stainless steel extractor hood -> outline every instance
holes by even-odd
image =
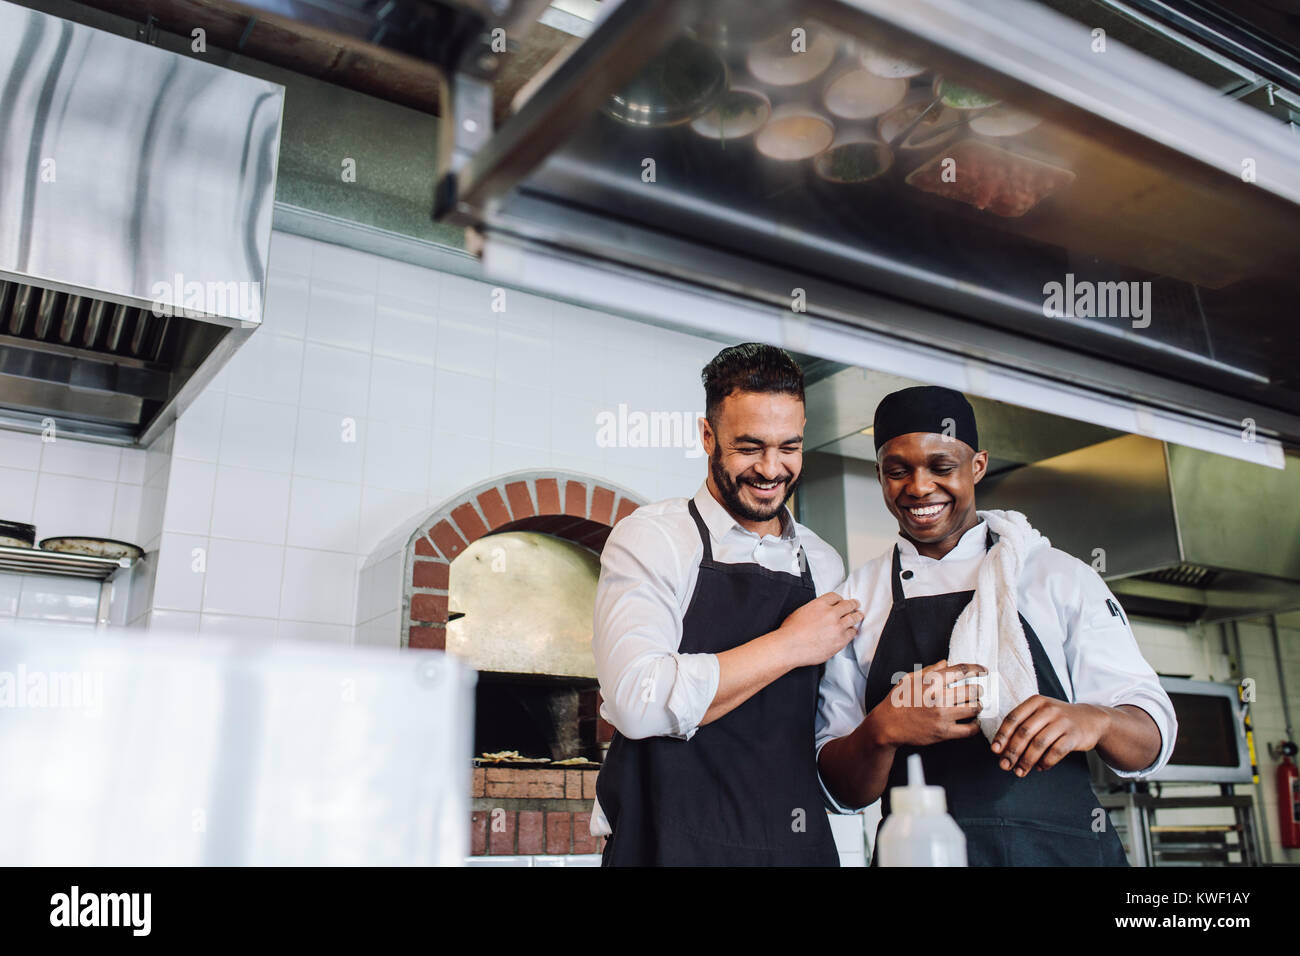
[[[60,431],[103,440],[146,444],[177,415],[262,320],[282,111],[283,87],[25,8],[0,2],[0,423],[33,430],[52,418]]]
[[[1051,408],[1089,423],[1281,463],[1280,443],[1300,448],[1300,385],[1289,307],[1300,293],[1300,143],[1289,124],[1300,97],[1290,72],[1250,45],[1229,50],[1120,0],[714,0],[607,1],[595,29],[500,123],[476,91],[483,80],[464,67],[450,73],[453,145],[442,167],[435,214],[474,230],[490,277],[695,329],[694,314],[708,310],[713,329],[732,328],[832,360],[958,386],[987,398]],[[1234,437],[1248,417],[1261,439],[1248,447]],[[765,315],[786,318],[776,336],[763,324]],[[844,345],[872,345],[860,361]],[[1104,57],[1093,31],[1104,17]],[[911,367],[892,364],[906,350]]]
[[[980,507],[1021,510],[1057,547],[1097,567],[1131,614],[1185,622],[1239,619],[1300,608],[1300,459],[1287,455],[1284,469],[1272,469],[1135,435],[1127,435],[1052,457],[992,478],[979,489]]]
[[[814,379],[809,378],[805,367],[807,413],[808,423],[804,438],[806,449],[875,463],[877,459],[872,427],[875,408],[886,395],[896,390],[921,384],[918,380],[856,368],[835,369]],[[1121,432],[1043,412],[971,395],[982,446],[989,453],[989,476],[1115,438]]]

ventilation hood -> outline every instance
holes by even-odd
[[[1300,607],[1300,471],[1300,459],[1288,454],[1283,469],[1273,469],[1132,434],[1049,458],[995,477],[980,486],[980,507],[1021,510],[1059,548],[1096,567],[1131,614],[1183,622],[1216,622],[1279,613]]]
[[[282,114],[283,87],[31,10],[0,3],[0,341],[0,425],[35,430],[43,427],[104,441],[147,444],[184,408],[261,322]]]

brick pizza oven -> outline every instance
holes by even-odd
[[[404,550],[405,583],[400,626],[402,647],[447,649],[450,606],[451,564],[479,539],[504,532],[529,531],[568,540],[598,555],[613,526],[643,502],[624,489],[590,476],[554,471],[512,472],[466,491],[445,503],[417,525]],[[485,764],[474,768],[472,779],[472,855],[597,853],[604,847],[588,833],[591,804],[595,794],[596,767]],[[544,657],[526,674],[498,674],[480,668],[477,703],[475,754],[512,748],[557,759],[580,757],[598,760],[614,729],[598,717],[599,697],[594,677],[580,679],[549,672]]]

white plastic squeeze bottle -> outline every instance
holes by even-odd
[[[963,867],[967,865],[965,836],[951,816],[946,811],[945,791],[941,786],[926,786],[920,754],[908,756],[908,786],[890,789],[891,812],[881,827],[877,848],[880,866],[932,866]]]

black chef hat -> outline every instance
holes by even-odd
[[[936,386],[916,386],[896,391],[883,398],[875,411],[873,436],[877,452],[887,442],[900,435],[917,432],[947,434],[966,443],[974,450],[979,450],[978,434],[973,408],[963,394],[952,389]]]

